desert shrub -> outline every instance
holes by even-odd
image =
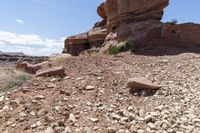
[[[171,21],[171,23],[176,24],[178,23],[178,20],[175,18],[174,17]]]
[[[110,49],[109,47],[109,54],[113,55],[116,54],[117,54],[123,51],[124,47],[125,49],[126,42],[121,42],[117,44],[116,45],[111,47]]]
[[[178,20],[174,18],[175,19],[173,19],[170,21],[165,23],[172,25],[176,25],[178,22]]]
[[[117,54],[121,52],[129,51],[129,49],[132,53],[133,52],[137,49],[137,44],[133,41],[124,41],[122,42],[121,42],[110,48],[109,49],[108,53],[112,55]]]
[[[20,72],[21,73],[16,73],[12,70],[5,69],[1,71],[3,72],[1,73],[5,73],[6,74],[2,77],[1,78],[0,92],[6,92],[11,91],[17,88],[18,87],[22,86],[29,78],[30,80],[30,76],[29,74]]]

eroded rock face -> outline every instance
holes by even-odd
[[[97,11],[98,15],[105,20],[107,19],[107,17],[105,9],[105,3],[102,3],[98,6]]]
[[[163,24],[163,25],[161,33],[161,37],[158,43],[160,43],[164,45],[173,46],[184,48],[199,48],[200,46],[200,37],[199,39],[200,33],[200,25],[198,24],[188,23],[184,23],[186,24],[180,24],[176,25],[170,24]]]
[[[68,53],[75,56],[79,55],[81,52],[89,49],[96,48],[100,48],[102,45],[108,33],[107,34],[107,30],[104,25],[100,22],[101,23],[96,24],[92,30],[88,31],[88,32],[73,36],[70,37],[65,40],[65,47],[63,53]]]
[[[118,26],[122,23],[125,23],[138,21],[142,21],[154,19],[157,20],[161,20],[163,14],[163,10],[168,4],[169,0],[106,0],[105,5],[105,9],[108,22],[108,26],[110,29],[114,28]]]
[[[21,60],[19,60],[16,64],[15,68],[18,70],[21,70],[28,73],[32,74],[36,74],[36,72],[40,69],[42,69],[42,67],[49,64],[49,61],[45,61],[41,63],[35,64],[31,64],[25,61]]]
[[[123,41],[130,41],[135,43],[138,48],[153,48],[161,46],[168,46],[186,48],[195,48],[200,47],[200,25],[191,23],[178,25],[171,23],[164,23],[160,22],[162,17],[164,8],[169,4],[169,0],[107,0],[97,8],[97,12],[103,20],[99,22],[97,22],[91,31],[78,35],[70,37],[65,41],[65,47],[64,51],[73,55],[78,55],[83,51],[90,49],[96,48],[100,48],[100,53],[108,53],[109,48]]]

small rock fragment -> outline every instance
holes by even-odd
[[[141,77],[142,78],[132,78],[128,79],[128,81],[127,85],[129,88],[138,89],[157,89],[161,87],[159,86],[156,84],[155,84],[151,81],[145,78]]]
[[[45,133],[55,133],[54,129],[52,127],[48,127],[44,132]]]
[[[4,99],[4,96],[0,96],[0,101],[1,103]]]
[[[89,118],[90,121],[94,123],[98,123],[96,122],[100,121],[96,118]]]
[[[74,115],[74,114],[71,113],[69,116],[69,121],[74,123],[75,121],[76,123],[76,119]]]
[[[42,95],[39,95],[35,96],[36,101],[37,100],[41,100],[46,98]]]
[[[94,90],[95,87],[90,85],[89,85],[84,89],[89,90]]]

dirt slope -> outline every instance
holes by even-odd
[[[198,133],[200,130],[200,70],[200,55],[187,53],[178,55],[158,56],[150,56],[134,55],[129,53],[125,53],[117,56],[104,56],[100,55],[94,56],[89,56],[71,57],[60,63],[65,67],[67,76],[63,79],[51,78],[32,78],[27,84],[15,91],[4,96],[4,100],[0,101],[0,133],[7,133],[66,133],[70,132],[77,133],[135,133],[143,133],[148,132],[157,133],[172,132],[186,133],[193,132]],[[145,77],[163,87],[154,94],[150,94],[145,92],[134,93],[134,91],[126,87],[127,79],[133,77],[141,77]]]

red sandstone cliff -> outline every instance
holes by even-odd
[[[65,42],[65,47],[63,52],[68,53],[74,55],[79,55],[83,51],[90,49],[98,49],[101,53],[106,53],[110,47],[122,41],[130,40],[137,44],[139,48],[149,47],[168,46],[172,46],[186,48],[196,48],[200,46],[200,25],[190,23],[186,24],[182,24],[178,25],[170,23],[164,23],[160,22],[163,15],[163,11],[170,1],[168,0],[111,0],[106,0],[106,2],[101,4],[97,9],[97,13],[100,15],[103,20],[96,23],[93,29],[88,32],[73,36],[67,38]]]

